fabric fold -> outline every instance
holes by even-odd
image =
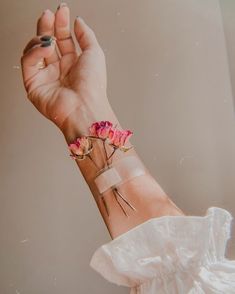
[[[137,226],[125,233],[98,248],[94,253],[90,262],[90,266],[110,282],[120,285],[131,287],[131,293],[227,293],[235,293],[235,262],[225,258],[225,254],[227,242],[231,235],[231,224],[233,217],[227,210],[217,207],[209,207],[204,216],[164,216],[157,218],[153,218]]]

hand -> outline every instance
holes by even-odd
[[[47,9],[38,20],[37,25],[37,35],[29,41],[24,50],[21,58],[22,72],[24,85],[29,99],[42,114],[53,122],[62,130],[65,122],[82,108],[83,116],[84,110],[89,108],[91,112],[97,108],[101,109],[110,108],[106,93],[107,83],[105,57],[102,49],[99,44],[93,31],[82,19],[76,18],[74,22],[74,32],[77,43],[72,38],[70,28],[70,12],[68,6],[63,2],[57,9],[55,14]],[[45,41],[40,40],[40,36],[54,36],[56,37],[56,42],[52,39]],[[46,67],[40,70],[37,63],[44,58]],[[78,44],[81,49],[81,53],[77,53],[76,46]],[[40,46],[45,43],[45,47]]]

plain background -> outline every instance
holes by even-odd
[[[135,131],[132,142],[143,161],[166,192],[186,214],[204,215],[208,207],[217,206],[228,209],[235,217],[235,138],[233,89],[235,91],[235,4],[234,0],[177,0],[82,0],[67,2],[71,9],[71,25],[76,15],[81,15],[93,29],[106,55],[108,78],[108,97],[122,125]],[[23,48],[36,33],[36,22],[42,11],[48,8],[55,11],[59,1],[42,1],[23,0],[1,2],[1,86],[0,129],[1,135],[0,154],[1,158],[0,191],[0,294],[22,294],[129,293],[128,289],[111,284],[88,266],[91,256],[100,245],[111,240],[97,208],[76,164],[70,159],[63,135],[49,120],[45,119],[27,99],[21,78],[20,59]],[[234,242],[235,238],[233,229],[227,252],[228,257],[235,258]]]

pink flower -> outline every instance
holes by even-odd
[[[130,137],[133,133],[132,131],[128,130],[120,130],[114,129],[112,128],[109,133],[109,140],[110,144],[114,145],[115,147],[120,148],[124,147],[124,146],[127,142]]]
[[[90,133],[92,136],[96,136],[100,138],[104,139],[108,138],[110,130],[111,130],[113,124],[109,121],[99,121],[101,122],[97,122],[93,123],[89,129]]]
[[[69,148],[73,156],[80,156],[82,157],[88,153],[90,149],[90,143],[88,138],[86,137],[80,137],[75,140],[75,141],[70,144],[69,143]]]

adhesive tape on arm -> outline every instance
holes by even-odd
[[[135,156],[126,156],[122,158],[113,162],[110,168],[105,170],[98,175],[94,180],[97,187],[100,193],[103,193],[114,186],[120,185],[121,184],[131,179],[132,178],[142,175],[146,173],[145,168],[143,164],[139,158]]]

